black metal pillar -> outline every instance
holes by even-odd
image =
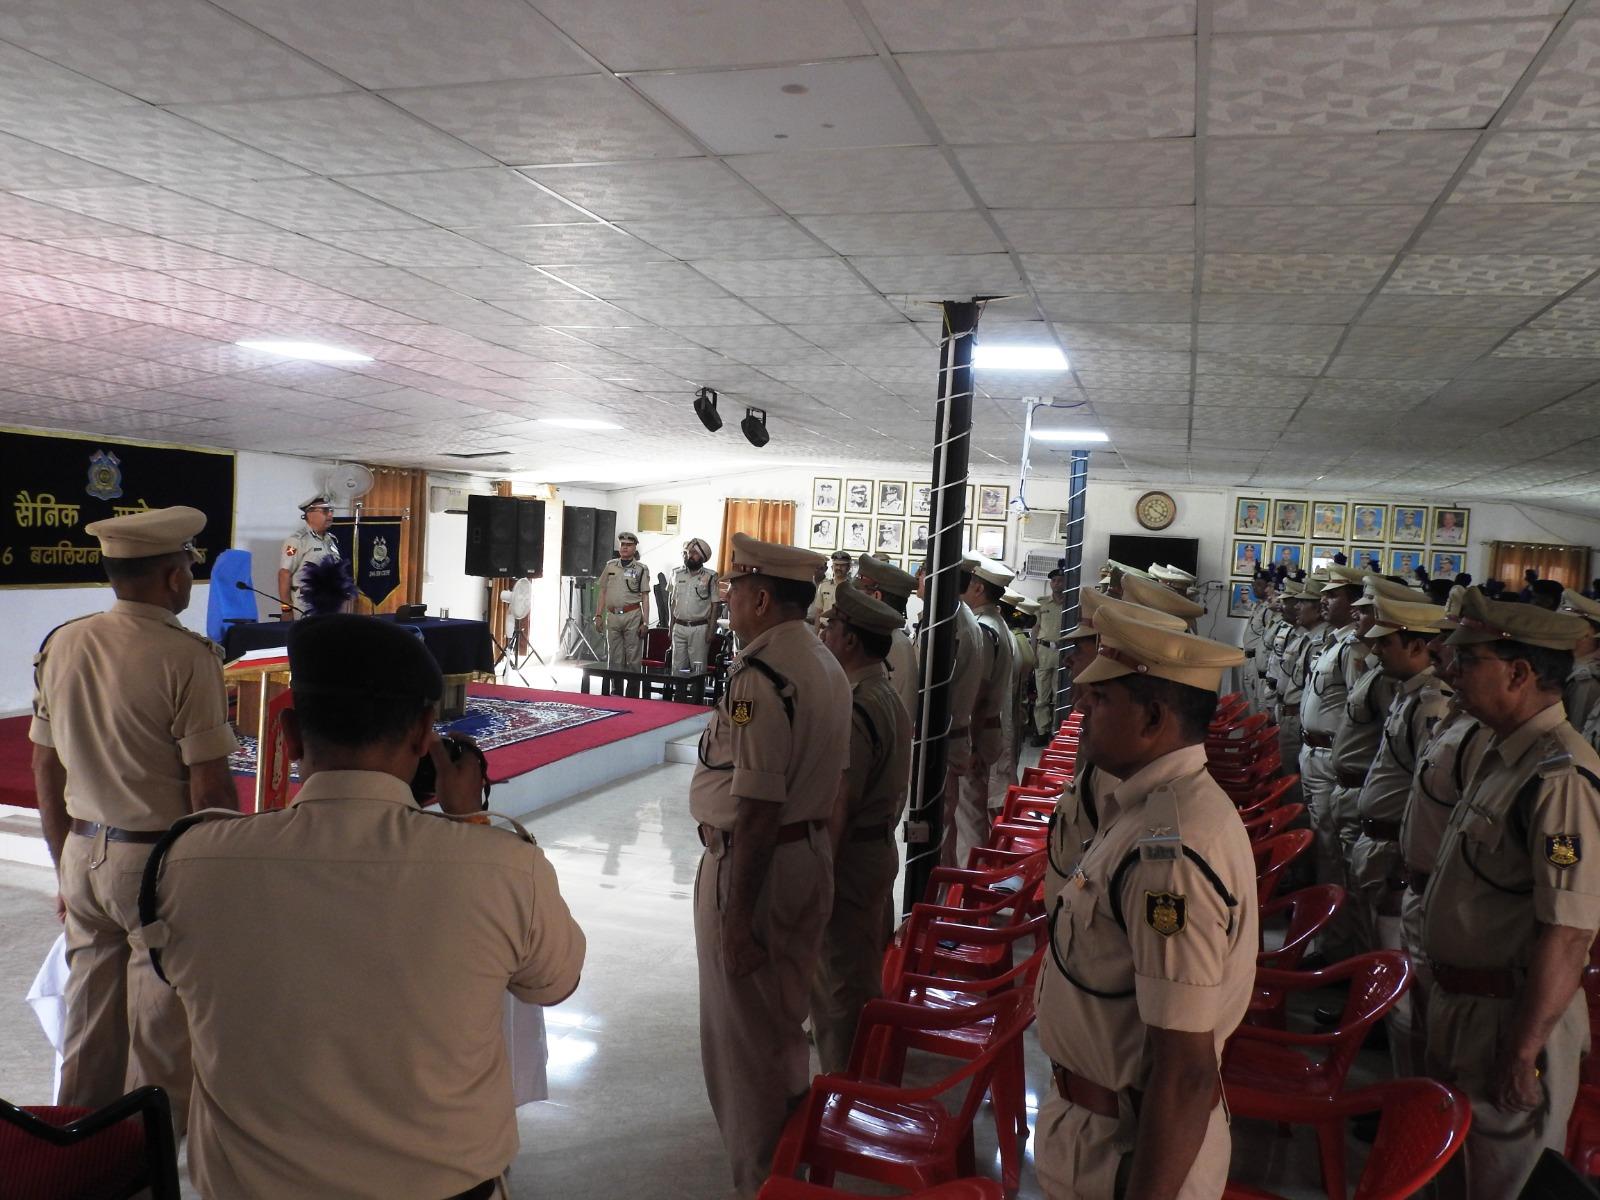
[[[973,388],[972,353],[981,306],[975,301],[944,302],[933,465],[933,522],[919,646],[922,678],[920,716],[912,763],[911,804],[906,828],[907,866],[904,889],[905,911],[922,898],[932,871],[938,864],[947,813],[944,796],[947,772],[946,736],[951,726],[950,693],[956,651],[955,626],[971,428]]]
[[[1068,519],[1062,566],[1065,586],[1061,628],[1057,633],[1056,653],[1059,659],[1066,649],[1059,639],[1060,634],[1072,630],[1080,623],[1083,550],[1085,527],[1087,476],[1090,451],[1073,449],[1069,472]],[[1055,718],[1057,730],[1070,712],[1072,704],[1070,674],[1058,666],[1055,676],[1056,682]]]

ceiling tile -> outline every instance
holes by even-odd
[[[620,307],[652,323],[670,328],[701,325],[766,324],[770,319],[738,299],[728,298],[682,296],[667,299],[641,298],[623,301]]]
[[[40,202],[151,234],[184,234],[180,240],[188,241],[191,235],[253,231],[263,228],[258,222],[154,186],[135,186],[62,189],[34,192],[24,189],[20,194]]]
[[[9,187],[20,189],[72,188],[81,187],[112,186],[133,182],[130,177],[101,164],[18,137],[0,133],[0,170]]]
[[[702,217],[745,217],[771,214],[770,206],[713,159],[701,158],[679,160],[530,169],[524,173],[537,182],[605,220],[620,221],[660,219],[663,214],[683,212]]]
[[[962,0],[925,0],[911,5],[892,0],[865,0],[865,9],[894,52],[1018,48],[1194,34],[1194,4],[1188,0],[1096,0],[1068,5],[1028,0],[993,0],[978,8]]]
[[[1204,259],[1204,286],[1224,292],[1280,293],[1319,295],[1330,293],[1354,293],[1368,290],[1377,284],[1393,259],[1386,255],[1207,253]]]
[[[1342,348],[1344,352],[1360,355],[1428,356],[1441,354],[1474,356],[1488,352],[1509,332],[1509,328],[1489,327],[1484,328],[1404,326],[1376,323],[1353,326]]]
[[[456,228],[455,233],[530,264],[570,263],[575,262],[597,263],[666,260],[669,255],[608,224],[588,223],[582,224],[498,226],[482,228]]]
[[[0,40],[0,120],[23,116],[47,109],[65,117],[86,111],[104,110],[140,103],[135,97],[113,89],[37,55]]]
[[[1497,254],[1452,255],[1415,253],[1406,255],[1384,287],[1387,294],[1555,296],[1574,287],[1600,268],[1600,255],[1533,255]]]
[[[1040,300],[1045,316],[1055,321],[1188,322],[1192,307],[1192,297],[1186,293],[1113,293],[1076,292],[1072,293],[1041,293]]]
[[[783,209],[795,214],[947,211],[968,207],[971,199],[939,151],[930,148],[908,147],[876,150],[847,150],[745,155],[728,159],[730,166]]]
[[[1452,202],[1567,203],[1600,201],[1600,131],[1493,133],[1452,194]]]
[[[1571,327],[1567,328],[1526,328],[1515,333],[1495,353],[1501,357],[1513,357],[1600,358],[1600,328]]]
[[[1208,286],[1202,294],[1199,313],[1201,322],[1228,323],[1238,322],[1247,323],[1326,324],[1347,322],[1355,316],[1365,298],[1364,294],[1299,295],[1266,293],[1231,293],[1213,290]]]
[[[425,224],[420,218],[393,206],[376,202],[341,184],[322,178],[204,181],[175,184],[175,190],[221,208],[290,230],[311,232],[374,229],[415,228]]]
[[[1066,323],[1057,321],[1054,326],[1070,352],[1092,349],[1142,351],[1153,350],[1190,350],[1191,330],[1188,323],[1080,322]]]
[[[874,286],[883,292],[905,293],[951,299],[969,298],[974,295],[1015,293],[1023,289],[1009,257],[1002,254],[979,255],[933,255],[854,257],[848,261]]]
[[[604,299],[640,297],[721,297],[725,294],[722,288],[687,265],[674,262],[645,262],[637,263],[553,265],[545,269],[548,273],[574,287]]]
[[[1183,207],[1151,208],[998,210],[994,214],[1012,248],[1022,251],[1066,253],[1099,252],[1192,253],[1194,244],[1194,209]]]
[[[1252,354],[1213,352],[1199,352],[1196,357],[1196,375],[1227,375],[1275,378],[1316,376],[1328,360],[1326,353],[1294,354]]]
[[[1228,207],[1215,205],[1208,207],[1205,214],[1205,243],[1207,252],[1385,254],[1397,253],[1426,213],[1427,206],[1393,206],[1389,205]]]
[[[1002,245],[989,224],[978,211],[969,209],[964,211],[919,213],[913,220],[900,213],[819,215],[802,218],[800,222],[840,254],[916,255],[921,254],[975,254],[1001,251]]]
[[[626,231],[669,256],[687,260],[710,258],[757,261],[767,258],[827,257],[830,252],[789,218],[777,216],[712,219],[693,218],[627,221],[622,224]]]
[[[1428,204],[1437,197],[1475,140],[1475,133],[1465,132],[1390,133],[1379,136],[1250,138],[1220,137],[1210,140],[1207,155],[1207,203],[1218,205]]]
[[[1023,268],[1036,288],[1043,292],[1181,292],[1192,287],[1194,259],[1192,254],[1113,254],[1079,253],[1048,254],[1030,253],[1022,255]]]
[[[1321,325],[1225,323],[1201,323],[1198,328],[1198,347],[1201,351],[1253,354],[1330,354],[1345,328],[1341,325]]]
[[[748,302],[750,306],[776,321],[794,325],[810,325],[840,322],[905,325],[906,319],[896,308],[880,297],[873,295],[819,297],[788,296],[782,297],[751,297]]]
[[[1068,146],[979,146],[957,150],[958,158],[986,204],[1000,208],[1037,208],[1042,197],[1058,207],[1182,206],[1193,203],[1194,146],[1190,139],[1160,139],[1141,142],[1087,143]]]
[[[342,231],[319,233],[317,240],[382,263],[404,267],[463,267],[508,265],[513,261],[487,247],[444,229],[422,228],[418,229]]]
[[[1215,32],[1248,32],[1328,28],[1363,29],[1424,24],[1431,18],[1437,21],[1440,9],[1415,5],[1409,0],[1338,0],[1309,7],[1298,0],[1220,0],[1213,17]],[[1567,6],[1562,0],[1452,0],[1447,9],[1452,19],[1461,21],[1561,15]]]
[[[1407,326],[1513,326],[1526,320],[1550,301],[1547,296],[1523,297],[1504,295],[1413,295],[1396,293],[1386,286],[1360,315],[1360,324]]]
[[[695,269],[737,296],[813,296],[858,295],[871,291],[841,258],[810,258],[794,260],[769,260],[762,262],[707,260],[695,263]]]
[[[385,175],[364,175],[341,180],[348,186],[393,207],[432,223],[449,226],[512,225],[580,223],[589,221],[590,217],[534,185],[526,176],[515,171],[493,168],[458,171],[434,171]]]
[[[1571,22],[1560,42],[1538,70],[1531,84],[1521,95],[1504,120],[1502,128],[1594,128],[1600,125],[1600,99],[1593,82],[1600,73],[1600,17],[1590,15]]]

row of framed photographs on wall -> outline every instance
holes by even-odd
[[[1420,566],[1434,576],[1452,577],[1466,570],[1466,551],[1432,548],[1312,543],[1267,542],[1236,538],[1232,544],[1232,575],[1250,577],[1261,566],[1275,567],[1282,565],[1292,572],[1317,569],[1332,564],[1336,553],[1343,553],[1351,564],[1370,569],[1375,562],[1377,573],[1408,576]]]
[[[1247,497],[1237,497],[1233,532],[1237,535],[1254,534],[1275,539],[1346,541],[1357,543],[1426,544],[1445,547],[1467,547],[1469,509],[1376,503]]]
[[[870,553],[877,557],[907,556],[916,563],[929,553],[930,521],[849,515],[835,516],[813,512],[809,518],[809,548],[820,551],[844,550],[851,553]],[[1001,560],[1005,559],[1007,546],[1007,526],[1003,524],[964,524],[963,549]]]
[[[812,514],[842,514],[846,516],[876,516],[890,518],[926,518],[931,516],[933,487],[930,483],[826,477],[813,477]],[[1009,517],[1010,489],[1005,485],[969,484],[966,489],[965,513],[979,522],[1003,522]]]

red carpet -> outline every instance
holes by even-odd
[[[469,690],[471,695],[583,705],[619,714],[612,717],[530,739],[488,752],[491,781],[501,782],[570,756],[708,712],[699,706],[490,685],[473,685]],[[31,746],[27,739],[28,716],[0,720],[0,803],[36,807],[31,771]],[[242,798],[253,793],[253,776],[235,776]]]

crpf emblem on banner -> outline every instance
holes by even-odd
[[[115,454],[102,449],[96,449],[89,458],[87,494],[95,499],[109,500],[123,496],[121,459]]]

